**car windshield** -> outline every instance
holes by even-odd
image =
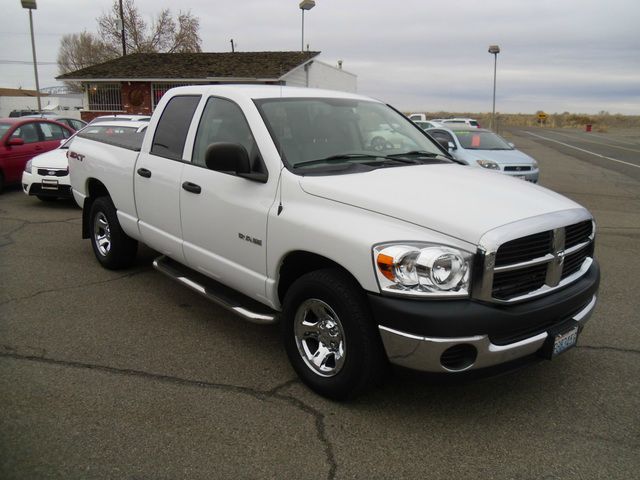
[[[370,163],[376,161],[385,166],[409,164],[401,161],[403,156],[411,157],[411,164],[439,156],[446,160],[441,151],[415,124],[386,105],[378,102],[352,99],[320,98],[275,98],[255,101],[287,167],[292,169],[326,167],[330,165],[350,163]]]
[[[477,150],[512,150],[511,146],[499,136],[491,132],[487,132],[470,130],[468,131],[456,131],[454,132],[459,142],[464,149]]]

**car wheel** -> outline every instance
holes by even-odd
[[[117,217],[116,209],[109,197],[101,197],[92,202],[90,213],[90,236],[94,253],[96,257],[103,267],[114,270],[128,267],[132,265],[135,260],[137,249],[137,241],[131,238],[122,230]]]
[[[290,362],[303,383],[322,396],[338,400],[353,397],[373,386],[382,378],[387,365],[379,334],[370,314],[364,291],[349,275],[339,269],[325,269],[308,273],[296,281],[286,294],[283,309],[283,339]]]
[[[55,202],[57,199],[57,197],[38,195],[37,194],[37,198],[42,201],[45,202]]]

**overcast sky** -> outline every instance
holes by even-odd
[[[316,8],[305,13],[305,44],[322,52],[320,60],[334,65],[341,58],[344,69],[358,75],[358,92],[382,99],[405,111],[491,111],[493,80],[493,56],[487,52],[489,44],[498,44],[502,50],[497,59],[497,111],[507,113],[544,111],[595,113],[604,110],[611,113],[640,114],[640,2],[635,0],[457,0],[448,2],[423,0],[316,0]],[[298,50],[301,45],[301,14],[298,0],[136,0],[136,4],[149,22],[163,8],[190,10],[199,20],[203,51],[217,52],[230,51],[230,38],[234,39],[239,51]],[[36,47],[41,87],[55,86],[58,72],[55,63],[60,39],[65,33],[96,32],[96,18],[111,7],[112,0],[37,0],[38,9],[33,12]],[[28,11],[21,8],[20,0],[3,0],[0,29],[0,87],[35,88],[29,32]]]

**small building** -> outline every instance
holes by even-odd
[[[100,115],[124,113],[150,115],[165,92],[169,89],[177,86],[211,84],[270,84],[322,88],[353,92],[357,89],[357,76],[341,69],[341,65],[335,67],[317,60],[318,52],[229,52],[225,53],[140,53],[132,54],[56,77],[57,80],[80,82],[84,92],[84,107],[81,115],[83,120],[88,121]]]
[[[0,117],[8,117],[13,112],[37,112],[38,105],[37,100],[36,90],[32,90],[19,88],[0,88]],[[42,111],[54,113],[63,116],[76,118],[80,118],[79,110],[82,108],[82,97],[77,95],[69,94],[47,94],[41,90],[40,95]]]

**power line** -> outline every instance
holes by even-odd
[[[4,64],[25,65],[33,65],[33,62],[31,61],[8,60],[0,59],[0,64]],[[57,62],[50,62],[38,61],[37,64],[40,65],[57,65]]]

